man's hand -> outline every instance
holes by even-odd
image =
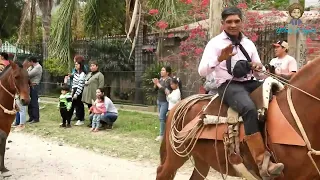
[[[73,99],[76,100],[77,98],[77,94],[74,94]]]
[[[231,44],[229,45],[223,49],[222,48],[221,54],[218,58],[218,61],[221,62],[228,59],[236,54],[237,53],[233,53],[233,45]]]
[[[251,65],[251,69],[255,71],[259,71],[262,70],[263,66],[261,63],[259,63],[251,62],[250,65]]]

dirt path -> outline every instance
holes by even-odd
[[[105,156],[89,151],[68,146],[53,142],[49,142],[36,136],[22,133],[11,133],[8,139],[9,143],[7,144],[6,159],[5,163],[10,172],[3,174],[4,176],[11,175],[4,179],[13,180],[18,180],[68,180],[73,179],[82,180],[135,180],[150,180],[155,178],[156,165],[152,164],[137,162],[133,162],[126,160]],[[184,180],[189,179],[191,172],[189,173],[178,173],[175,180]],[[219,174],[213,173],[209,179],[220,179]]]

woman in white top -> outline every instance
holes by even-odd
[[[175,105],[176,104],[181,100],[181,96],[180,85],[179,80],[180,82],[179,78],[173,78],[170,85],[172,89],[172,90],[171,94],[168,90],[166,90],[167,100],[169,104],[168,108],[169,112]]]

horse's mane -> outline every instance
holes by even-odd
[[[12,66],[8,65],[2,70],[4,71],[0,72],[0,78],[1,78],[12,68],[10,67]]]
[[[1,79],[3,75],[4,76],[7,72],[7,70],[8,72],[10,68],[11,70],[11,65],[7,65],[3,70],[4,71],[0,72],[0,77]],[[16,61],[12,62],[16,64],[21,68],[23,68],[23,66],[20,62]]]
[[[291,84],[295,83],[299,81],[303,81],[305,83],[306,83],[305,80],[306,80],[310,78],[318,73],[320,68],[320,56],[316,58],[309,63],[305,65],[299,70],[295,74],[292,78],[291,77],[290,84]]]

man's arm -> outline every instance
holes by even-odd
[[[287,80],[291,79],[291,77],[297,72],[297,68],[298,69],[296,60],[293,58],[291,58],[288,64],[288,67],[289,73],[282,73],[278,75],[281,76],[283,78],[287,79]]]
[[[29,78],[32,78],[36,76],[41,73],[41,67],[39,66],[35,66],[34,68],[29,71],[28,70],[28,74]]]
[[[213,39],[211,40],[210,40],[208,44],[207,44],[203,53],[203,55],[199,65],[198,70],[199,75],[204,77],[213,72],[215,67],[219,64],[218,58],[219,54],[218,51],[219,51],[214,45],[214,39]]]

